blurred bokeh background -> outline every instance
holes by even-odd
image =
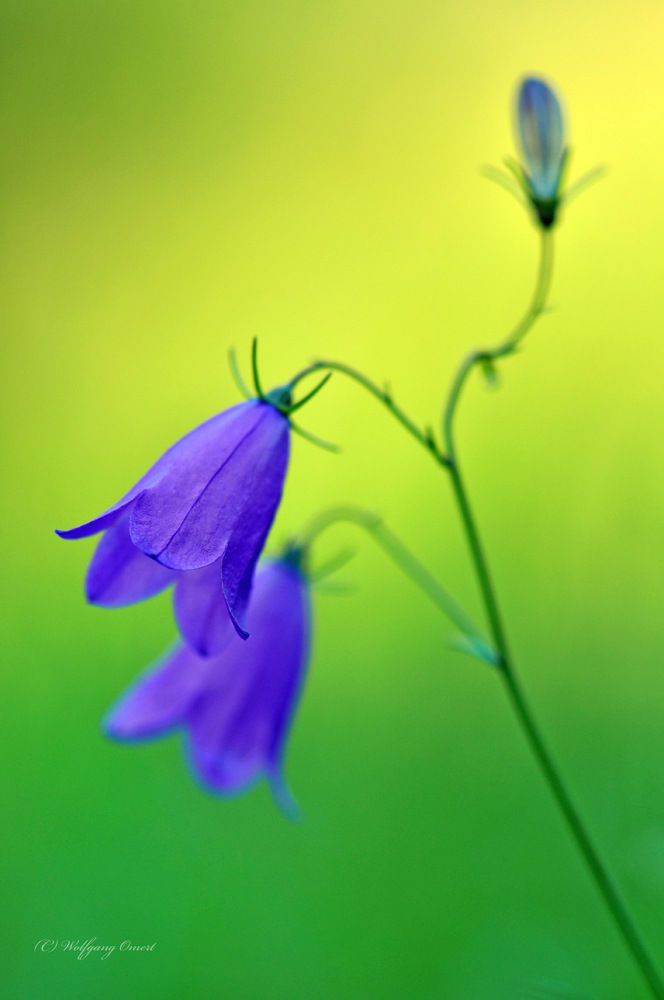
[[[293,826],[277,812],[264,785],[231,802],[209,797],[190,780],[176,737],[136,748],[111,744],[99,732],[99,719],[120,692],[174,637],[168,596],[115,612],[86,607],[81,582],[95,540],[64,543],[52,531],[88,519],[117,499],[173,440],[237,399],[225,353],[234,344],[246,368],[252,336],[259,336],[263,382],[278,385],[315,355],[339,358],[392,385],[397,398],[418,421],[437,422],[443,395],[463,351],[501,338],[529,301],[535,274],[538,236],[518,204],[477,172],[512,152],[511,99],[517,77],[543,71],[559,84],[571,112],[572,178],[604,161],[612,173],[571,206],[559,230],[553,304],[519,355],[504,364],[499,392],[472,381],[459,414],[460,448],[526,689],[579,805],[658,959],[664,965],[664,471],[663,467],[664,11],[654,0],[544,3],[473,0],[243,0],[112,0],[7,0],[0,5],[0,89],[2,412],[2,823],[4,997],[316,1000],[511,1000],[518,997],[641,998],[644,989],[543,786],[495,674],[448,648],[449,625],[354,527],[338,527],[320,544],[319,557],[356,544],[357,557],[340,575],[354,593],[316,598],[316,651],[289,747],[287,776],[307,818]],[[476,614],[481,613],[446,478],[377,404],[338,375],[301,415],[303,426],[344,446],[337,457],[297,439],[273,545],[323,505],[351,501],[374,508]],[[156,944],[154,952],[85,959],[32,951],[39,938]]]

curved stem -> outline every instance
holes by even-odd
[[[506,339],[494,348],[477,350],[470,353],[463,361],[452,384],[445,409],[443,420],[443,437],[447,454],[450,458],[454,458],[453,423],[456,408],[467,377],[477,364],[489,364],[514,352],[520,342],[544,310],[551,281],[553,262],[553,230],[540,228],[540,258],[537,282],[532,300],[525,314]]]
[[[322,370],[337,371],[354,380],[381,402],[413,437],[431,454],[440,466],[452,468],[454,456],[453,425],[454,413],[466,378],[476,364],[492,362],[515,351],[518,344],[544,310],[551,279],[553,260],[553,240],[551,230],[541,228],[540,232],[541,244],[540,260],[537,285],[531,304],[521,320],[507,338],[495,348],[480,350],[471,353],[463,362],[452,385],[446,406],[443,427],[444,450],[437,445],[432,428],[427,428],[423,430],[395,403],[388,388],[382,388],[358,370],[341,362],[319,360],[297,373],[289,383],[291,391],[302,379],[315,372]],[[308,397],[296,404],[297,409]]]
[[[449,465],[447,456],[442,453],[435,441],[433,433],[430,429],[422,431],[394,401],[388,388],[382,389],[374,382],[357,370],[343,363],[333,361],[321,360],[315,362],[297,374],[288,385],[291,389],[300,381],[311,373],[321,370],[339,371],[349,377],[361,385],[383,404],[418,442],[429,451],[440,465],[445,466]]]
[[[351,507],[339,507],[323,512],[306,527],[297,542],[304,547],[309,545],[325,530],[334,524],[343,521],[353,523],[364,529],[375,540],[400,568],[438,607],[463,632],[480,640],[485,645],[487,640],[478,626],[455,599],[419,561],[377,515],[359,508]]]

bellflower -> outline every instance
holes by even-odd
[[[130,513],[125,510],[114,525],[103,534],[88,568],[85,583],[85,594],[90,603],[107,608],[118,607],[137,602],[153,596],[175,582],[174,611],[180,632],[189,645],[203,657],[219,653],[234,632],[233,623],[225,600],[222,579],[222,559],[198,570],[180,571],[169,569],[142,553],[131,541],[129,522]],[[253,561],[238,591],[234,606],[235,620],[243,621],[254,568]]]
[[[139,679],[112,710],[103,725],[107,734],[117,740],[132,741],[164,735],[178,726],[185,730],[192,769],[207,789],[224,796],[244,790],[263,774],[267,777],[277,801],[287,808],[290,802],[282,774],[285,744],[306,671],[310,646],[310,610],[309,585],[300,565],[300,552],[292,551],[282,558],[265,564],[257,572],[247,612],[247,624],[252,634],[248,643],[233,637],[219,656],[201,657],[184,642],[168,653],[165,659]]]
[[[519,91],[517,102],[518,138],[525,164],[525,179],[529,188],[529,195],[543,226],[548,227],[554,223],[563,168],[566,156],[564,121],[560,103],[554,91],[544,80],[536,77],[524,78]]]
[[[204,584],[209,594],[213,575],[219,579],[219,590],[236,631],[246,637],[241,621],[249,596],[254,569],[277,510],[282,492],[289,454],[289,422],[286,414],[265,399],[253,399],[228,409],[199,426],[170,448],[123,498],[98,517],[70,530],[57,532],[62,538],[77,539],[105,531],[88,571],[85,590],[90,601],[107,606],[129,604],[157,593],[177,578],[176,609],[190,625],[183,628],[185,635],[202,627],[192,625],[192,606],[202,607],[191,595]],[[201,651],[218,651],[219,637],[210,644],[194,642]],[[218,622],[225,620],[222,606],[215,605]],[[196,577],[180,571],[196,571]]]

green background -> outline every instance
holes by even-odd
[[[335,356],[391,383],[397,398],[419,422],[436,422],[454,367],[467,348],[502,338],[528,302],[536,269],[537,234],[515,201],[477,172],[513,151],[510,106],[515,81],[528,70],[557,80],[570,109],[574,177],[603,162],[612,173],[571,206],[559,230],[551,313],[540,321],[520,354],[504,363],[498,393],[471,381],[459,415],[460,449],[526,689],[570,786],[654,953],[664,966],[664,631],[663,312],[664,10],[653,0],[555,3],[418,0],[189,0],[4,0],[0,10],[2,447],[2,739],[3,997],[20,998],[452,1000],[570,997],[641,998],[646,993],[578,858],[491,670],[447,648],[451,628],[357,529],[339,526],[320,544],[318,559],[352,543],[359,554],[338,576],[357,587],[349,596],[317,595],[315,656],[288,750],[287,774],[306,821],[293,826],[275,808],[264,784],[232,802],[207,796],[190,780],[176,737],[132,748],[103,739],[98,721],[118,694],[174,637],[169,595],[117,612],[85,606],[81,582],[95,540],[64,543],[52,533],[95,515],[117,499],[174,439],[238,399],[225,359],[233,343],[246,370],[251,337],[259,336],[263,382],[278,385],[314,356]],[[337,457],[297,439],[273,545],[323,505],[351,501],[374,508],[475,614],[481,614],[447,481],[428,456],[360,389],[337,376],[300,415],[303,426],[344,446]],[[153,952],[88,958],[33,952],[38,939],[157,944]]]

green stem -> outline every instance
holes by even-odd
[[[453,487],[473,561],[475,567],[491,630],[502,665],[508,653],[506,636],[497,604],[495,599],[493,586],[479,536],[458,467],[455,462],[449,469]]]
[[[482,349],[471,352],[463,361],[452,384],[445,409],[443,420],[443,437],[448,458],[454,459],[453,423],[455,412],[462,389],[468,376],[477,364],[491,364],[496,360],[514,353],[519,343],[544,311],[551,280],[553,263],[553,236],[551,230],[540,228],[540,258],[537,282],[533,298],[525,314],[506,339],[494,348]]]
[[[457,601],[402,543],[376,514],[354,507],[340,507],[325,511],[313,520],[303,531],[297,542],[303,547],[307,546],[326,529],[336,523],[343,521],[353,523],[361,527],[375,540],[400,568],[438,607],[461,631],[478,639],[483,644],[488,643],[482,631]]]
[[[291,389],[300,381],[311,373],[321,370],[328,370],[341,372],[361,385],[383,404],[417,441],[431,453],[436,461],[443,466],[448,466],[448,459],[440,450],[436,443],[431,430],[422,431],[394,401],[388,388],[382,389],[374,382],[357,370],[343,363],[333,361],[321,360],[315,362],[297,374],[288,385]]]

